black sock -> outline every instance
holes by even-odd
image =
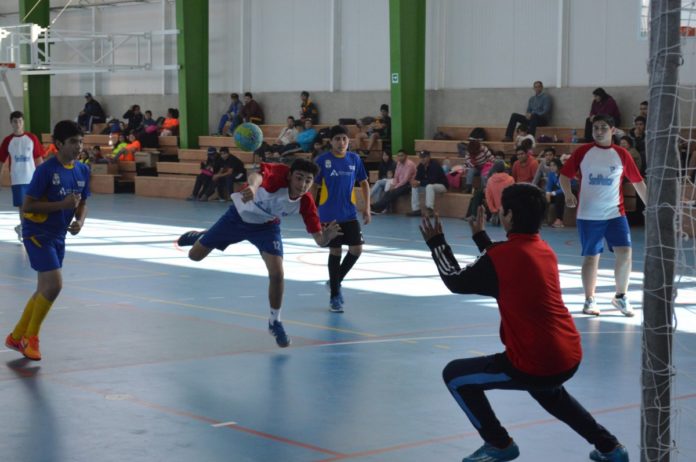
[[[626,293],[616,293],[615,298],[619,299],[624,298],[625,294]]]
[[[358,260],[359,256],[356,256],[349,252],[348,251],[340,265],[339,279],[339,283],[342,282],[345,277],[354,265],[357,260]]]
[[[331,295],[331,297],[337,296],[339,292],[340,280],[341,256],[329,254],[328,264]]]

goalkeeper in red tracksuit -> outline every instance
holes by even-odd
[[[562,301],[556,254],[540,237],[539,230],[546,213],[546,202],[543,191],[530,184],[515,184],[503,190],[500,220],[509,236],[506,241],[493,244],[484,229],[485,215],[482,206],[471,225],[473,237],[482,254],[474,263],[462,269],[446,241],[438,218],[433,222],[426,218],[422,220],[421,230],[445,285],[454,293],[487,295],[497,298],[501,317],[500,336],[505,348],[505,352],[489,356],[454,360],[444,368],[443,377],[448,389],[486,443],[463,461],[508,461],[519,457],[519,449],[497,419],[484,392],[491,389],[526,390],[548,412],[568,425],[596,448],[589,455],[595,461],[628,461],[628,453],[615,436],[599,424],[564,388],[563,383],[572,377],[580,365],[582,354],[580,337],[571,315]]]

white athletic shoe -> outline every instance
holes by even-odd
[[[600,315],[600,311],[596,304],[594,297],[591,297],[587,299],[584,303],[582,312],[585,314],[589,315],[598,316]]]
[[[627,317],[633,317],[635,313],[628,299],[625,296],[621,298],[615,298],[617,297],[612,298],[612,305],[618,309],[619,309],[622,314]]]

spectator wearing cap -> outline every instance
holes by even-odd
[[[82,127],[85,132],[91,133],[93,123],[103,123],[107,120],[105,114],[99,102],[93,98],[91,93],[87,92],[84,96],[86,100],[85,106],[78,116],[78,124]]]
[[[471,140],[468,145],[468,150],[464,160],[467,169],[466,176],[466,186],[465,193],[472,193],[472,187],[475,176],[481,177],[481,189],[485,188],[487,176],[482,174],[485,169],[490,167],[495,159],[493,155],[488,148],[477,140]]]
[[[419,152],[419,163],[415,177],[411,182],[411,211],[406,215],[411,216],[421,216],[420,205],[420,193],[425,192],[425,204],[428,216],[434,215],[435,195],[447,192],[448,181],[442,167],[438,161],[432,159],[429,151],[425,150]]]
[[[209,147],[207,151],[207,160],[200,162],[200,171],[196,179],[191,195],[185,199],[188,201],[193,201],[197,200],[202,201],[207,201],[209,196],[208,191],[212,194],[212,190],[214,190],[213,181],[213,176],[219,169],[219,155],[214,147]]]

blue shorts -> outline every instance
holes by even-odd
[[[246,240],[253,244],[261,252],[283,257],[283,248],[280,228],[279,224],[275,223],[253,224],[244,222],[239,215],[233,204],[224,215],[200,238],[199,242],[204,246],[208,248],[215,248],[223,251],[228,246]]]
[[[586,220],[578,219],[576,224],[579,234],[582,250],[582,256],[593,256],[603,253],[603,240],[606,239],[610,252],[615,247],[631,247],[631,239],[629,225],[625,216],[621,216],[616,218],[608,220]]]
[[[29,184],[22,184],[20,185],[12,185],[13,206],[17,207],[21,207],[23,205],[24,197],[28,188]]]
[[[65,239],[49,238],[41,236],[24,236],[23,241],[32,269],[38,272],[46,272],[61,268],[65,253]]]

